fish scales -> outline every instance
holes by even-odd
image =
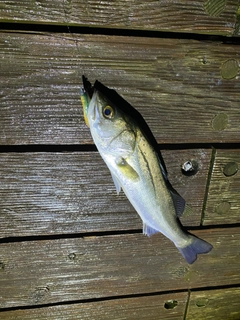
[[[197,258],[197,254],[203,253],[207,253],[212,249],[212,245],[205,241],[194,236],[183,229],[179,219],[185,208],[185,201],[172,187],[168,180],[164,165],[161,161],[161,156],[159,152],[156,148],[157,144],[149,128],[139,113],[129,104],[113,90],[109,89],[98,81],[92,86],[88,80],[83,75],[83,88],[81,91],[81,100],[83,105],[84,117],[86,123],[90,128],[91,134],[100,154],[111,172],[112,177],[118,194],[121,188],[143,221],[143,233],[149,236],[155,233],[160,232],[172,241],[189,264],[193,263]]]

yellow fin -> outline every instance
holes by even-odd
[[[133,182],[139,181],[140,178],[138,174],[132,166],[128,164],[128,162],[123,158],[118,158],[116,161],[116,163],[119,169],[124,176],[130,180],[135,181]]]

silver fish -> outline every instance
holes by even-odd
[[[140,216],[143,222],[143,233],[149,236],[155,233],[160,232],[172,241],[190,265],[197,259],[197,254],[209,252],[212,248],[211,244],[190,234],[182,229],[179,219],[185,209],[185,201],[172,187],[168,180],[164,164],[161,160],[161,156],[156,147],[156,142],[149,128],[139,113],[113,90],[106,87],[97,80],[93,87],[88,80],[83,76],[83,87],[81,91],[81,96],[86,124],[90,127],[91,134],[95,144],[99,152],[109,169],[118,194],[122,189],[133,206]]]

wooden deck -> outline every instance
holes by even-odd
[[[240,66],[240,12],[238,0],[172,1],[70,1],[26,1],[1,1],[0,8],[0,224],[0,319],[35,320],[115,319],[240,320]],[[144,116],[159,144],[171,182],[192,208],[192,213],[181,218],[182,222],[191,232],[213,244],[214,248],[209,254],[203,255],[192,265],[188,265],[171,242],[160,233],[150,238],[141,234],[142,222],[122,192],[118,196],[108,171],[93,143],[89,130],[84,123],[80,97],[81,77],[84,73],[92,83],[96,78],[107,86],[115,89]],[[180,168],[187,160],[197,163],[198,171],[192,175],[185,175]]]

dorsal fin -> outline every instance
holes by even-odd
[[[185,201],[180,195],[172,190],[170,190],[170,193],[172,197],[174,205],[176,212],[177,217],[181,217],[184,211],[186,202]]]

